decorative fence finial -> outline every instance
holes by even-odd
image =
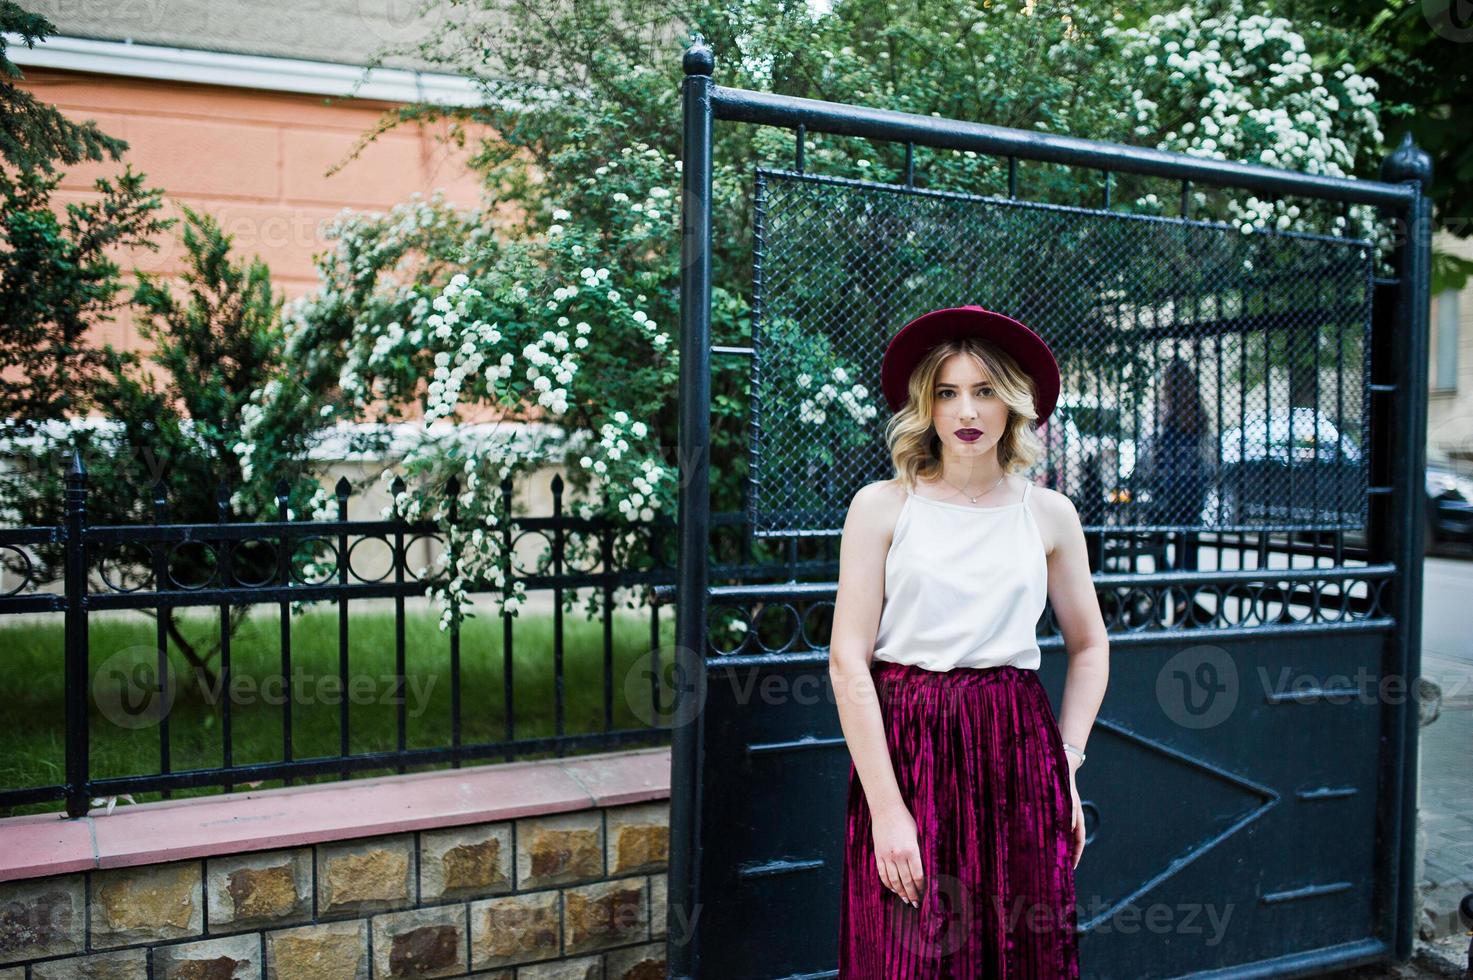
[[[685,75],[700,75],[709,76],[713,74],[714,68],[714,53],[704,40],[703,36],[698,32],[694,32],[692,44],[686,51],[683,57],[682,65]]]
[[[1404,135],[1401,144],[1383,160],[1380,171],[1382,180],[1393,183],[1414,180],[1419,182],[1424,193],[1430,190],[1433,176],[1433,164],[1429,154],[1415,144],[1409,130]]]

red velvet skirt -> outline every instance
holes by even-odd
[[[841,980],[929,980],[933,978],[1075,980],[1079,975],[1068,763],[1048,696],[1035,671],[1011,666],[933,671],[886,661],[871,662],[889,750],[901,794],[916,822],[924,876],[919,909],[911,906],[881,883],[875,859],[871,815],[856,769],[850,764],[838,975]]]

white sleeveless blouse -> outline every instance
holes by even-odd
[[[1032,482],[1026,480],[1021,499],[1013,504],[982,508],[949,503],[909,493],[899,515],[885,563],[885,595],[872,658],[942,671],[957,667],[979,668],[1008,664],[1035,671],[1042,663],[1035,630],[1047,602],[1047,566],[1043,537],[1027,504]]]

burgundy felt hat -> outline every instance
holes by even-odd
[[[1012,317],[974,305],[935,309],[919,316],[900,329],[889,342],[882,359],[881,389],[893,412],[898,411],[908,399],[908,386],[912,371],[930,349],[942,342],[956,337],[975,336],[990,341],[1014,357],[1023,371],[1034,379],[1036,424],[1040,425],[1053,413],[1060,390],[1060,371],[1051,349],[1037,333]]]

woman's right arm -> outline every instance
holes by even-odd
[[[877,871],[884,885],[914,904],[918,904],[924,879],[914,819],[901,796],[888,748],[879,704],[870,669],[884,595],[884,570],[893,529],[900,504],[884,483],[874,483],[860,489],[851,501],[841,539],[839,579],[833,614],[829,670],[842,730],[872,815]]]

